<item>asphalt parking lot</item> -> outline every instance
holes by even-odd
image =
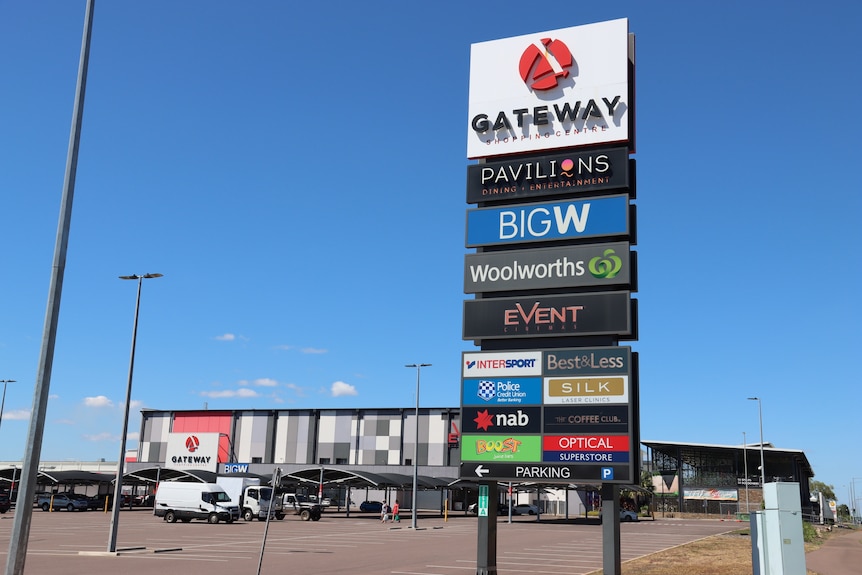
[[[262,547],[264,551],[260,573],[428,575],[462,575],[476,571],[477,518],[457,514],[446,521],[440,516],[420,516],[414,532],[408,515],[398,524],[381,524],[377,515],[327,512],[319,522],[304,522],[293,516],[270,523],[264,546],[265,523],[259,522],[210,525],[204,522],[166,524],[145,509],[120,512],[117,556],[106,554],[111,515],[100,512],[45,512],[34,510],[24,573],[44,575],[97,574],[149,575],[153,572],[181,572],[185,575],[235,575],[239,573],[256,573]],[[597,521],[563,521],[543,516],[541,523],[533,517],[516,517],[510,525],[504,517],[498,525],[497,570],[502,575],[573,575],[590,573],[602,567],[601,528]],[[621,524],[622,560],[626,561],[701,538],[741,528],[742,523],[714,520],[658,520]],[[14,511],[0,516],[0,559],[6,564]]]

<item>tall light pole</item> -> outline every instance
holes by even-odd
[[[81,134],[95,0],[87,0],[85,11],[84,27],[77,79],[66,165],[54,253],[37,375],[35,380],[33,401],[20,478],[18,501],[31,501],[35,494],[49,396],[58,322],[67,255]],[[24,571],[32,517],[32,507],[28,505],[16,506],[5,569],[5,575],[21,575]]]
[[[760,433],[760,448],[761,470],[761,489],[765,488],[765,473],[764,454],[763,435],[762,412],[762,407],[761,398],[757,397],[749,397],[748,400],[757,401],[758,403]]]
[[[744,455],[745,491],[746,509],[746,513],[750,512],[749,511],[749,494],[748,481],[749,483],[747,460],[747,445],[746,432],[743,432],[744,444],[743,443]]]
[[[124,411],[124,415],[119,454],[112,506],[112,516],[110,527],[108,547],[107,551],[111,553],[116,552],[116,546],[119,512],[121,505],[121,499],[122,479],[124,471],[124,465],[130,403],[135,354],[136,340],[142,283],[143,279],[159,278],[163,275],[155,272],[142,275],[118,276],[124,280],[138,280],[138,285],[135,310],[129,368]]]
[[[5,405],[5,401],[6,389],[8,383],[13,383],[17,380],[9,380],[3,379],[5,380],[0,380],[3,384],[2,402],[0,400],[0,423],[2,423],[2,419],[3,411]]]
[[[420,376],[422,367],[430,367],[431,364],[421,363],[423,364],[409,364],[404,366],[408,368],[416,368],[417,372],[416,387],[415,429],[415,448],[413,462],[413,481],[412,504],[412,523],[411,527],[416,531],[417,525],[417,500],[418,478],[418,462],[419,440],[419,402]]]

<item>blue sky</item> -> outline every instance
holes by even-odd
[[[857,452],[859,398],[853,361],[860,326],[858,215],[862,206],[854,169],[861,123],[854,104],[859,88],[856,34],[862,11],[855,2],[770,2],[552,3],[539,6],[510,1],[317,3],[199,1],[97,4],[75,199],[42,458],[75,460],[116,459],[119,445],[136,286],[116,276],[156,272],[165,276],[143,284],[130,428],[134,447],[140,409],[402,407],[414,404],[415,372],[403,364],[423,362],[421,405],[438,407],[459,405],[460,352],[477,349],[461,339],[465,204],[467,93],[470,43],[626,17],[637,40],[637,148],[640,333],[642,438],[727,444],[758,441],[757,395],[763,398],[764,438],[779,447],[805,450],[818,479],[834,485],[841,499],[862,468]],[[0,461],[22,458],[36,378],[68,143],[85,1],[0,4],[0,53],[5,54],[0,113],[0,213],[3,217],[0,379],[16,379],[8,388],[0,435]]]

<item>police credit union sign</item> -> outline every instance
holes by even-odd
[[[467,132],[467,158],[477,158],[625,141],[630,140],[631,96],[628,77],[629,63],[628,19],[618,19],[604,22],[478,43],[471,46]]]

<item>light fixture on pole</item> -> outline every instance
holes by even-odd
[[[413,480],[412,503],[412,523],[411,527],[415,530],[417,527],[417,500],[418,478],[418,462],[419,440],[419,400],[420,380],[421,368],[431,366],[431,364],[421,363],[423,364],[409,364],[404,366],[408,368],[416,368],[417,372],[416,389],[415,429],[415,442],[413,462]]]
[[[127,435],[133,373],[134,367],[135,351],[142,283],[143,279],[160,278],[163,274],[153,273],[141,275],[119,276],[122,280],[137,280],[138,284],[133,327],[133,331],[125,403],[123,424],[120,445],[120,449],[117,467],[112,505],[112,518],[110,524],[109,542],[107,551],[111,553],[116,552],[116,546],[119,511],[122,504],[121,499],[122,479],[124,471],[125,452]]]
[[[764,452],[763,435],[762,412],[762,407],[761,398],[757,397],[749,397],[748,400],[756,401],[758,402],[760,437],[760,451],[761,467],[760,465],[761,473],[761,490],[765,487],[765,475]]]
[[[750,512],[749,511],[749,490],[748,486],[749,480],[748,474],[747,457],[747,445],[746,432],[743,432],[743,437],[744,441],[743,445],[744,455],[744,472],[745,476],[744,480],[745,484],[745,489],[746,513]]]
[[[3,411],[5,404],[6,387],[8,383],[13,383],[17,381],[9,379],[9,380],[3,379],[5,380],[0,380],[3,384],[2,402],[0,400],[0,423],[2,423],[2,419]]]

